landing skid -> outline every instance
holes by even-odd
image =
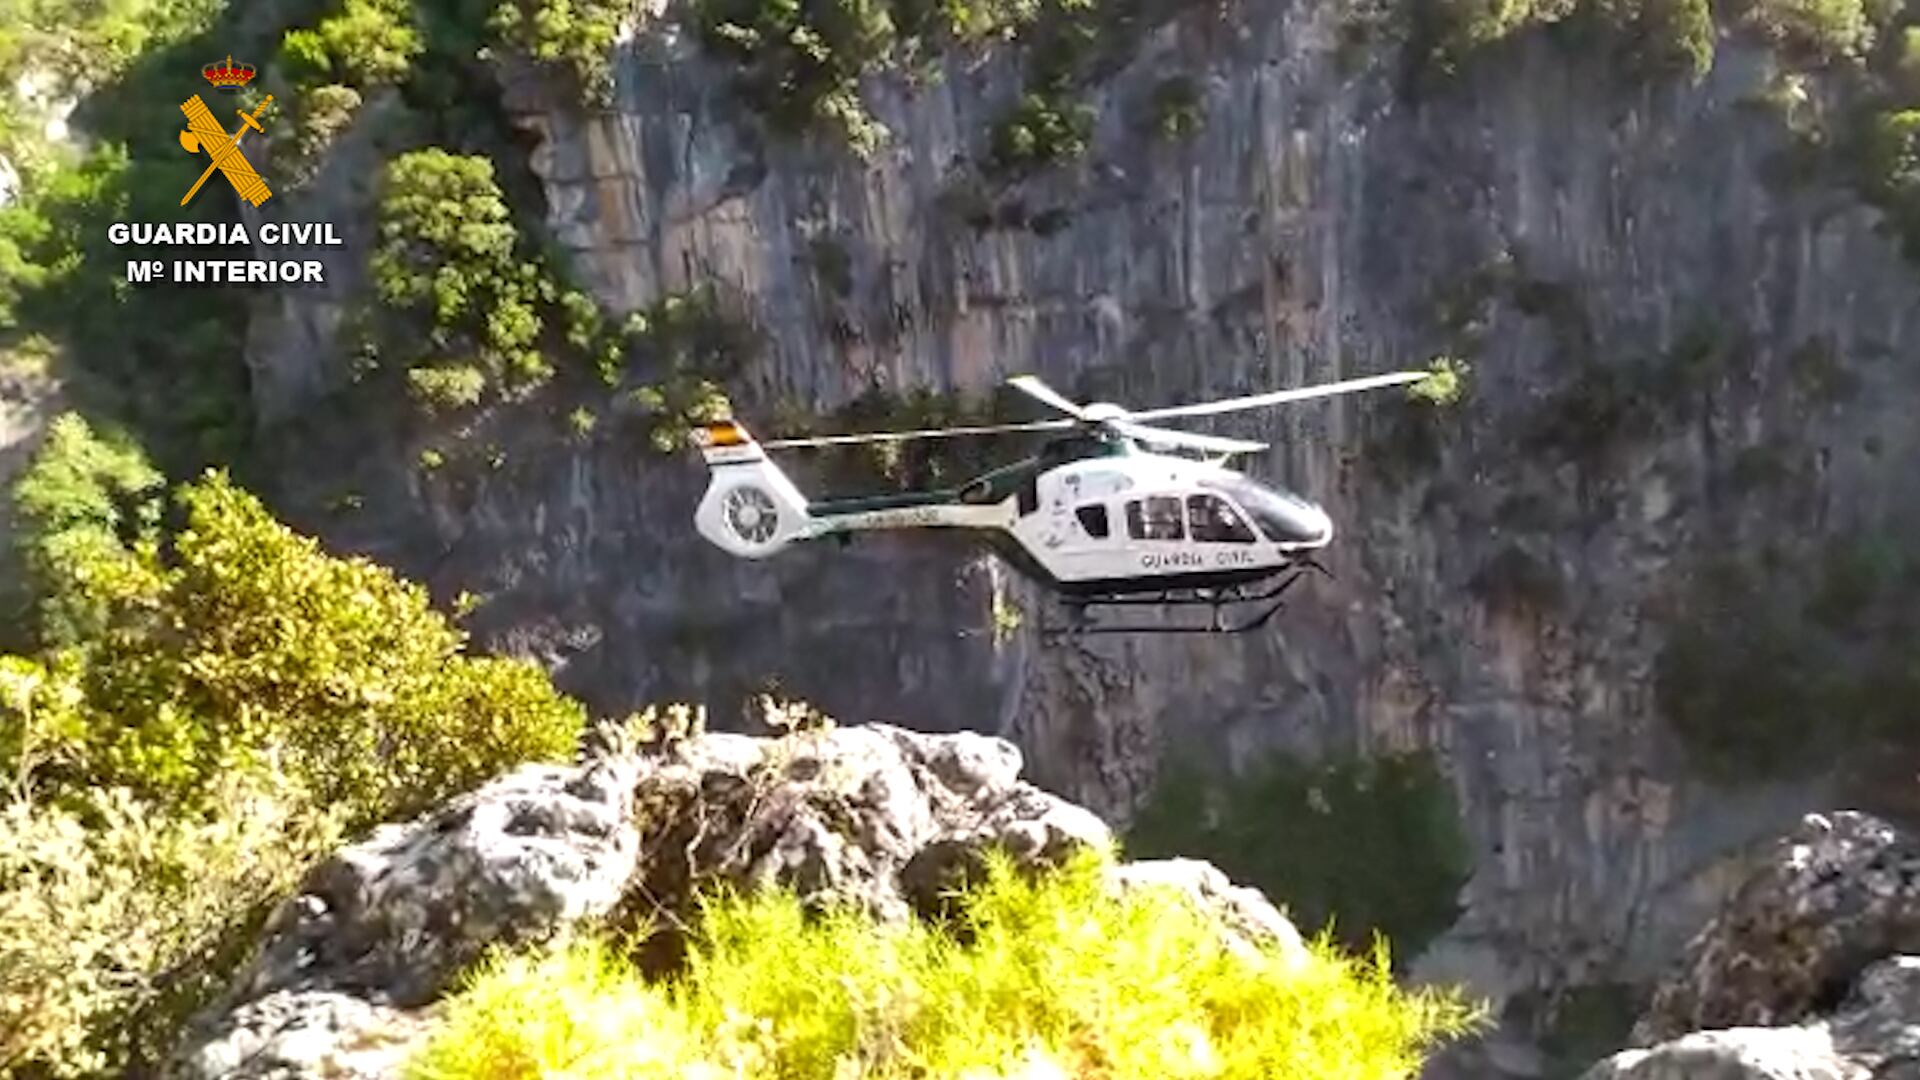
[[[1038,627],[1042,642],[1088,636],[1122,634],[1234,634],[1250,632],[1265,626],[1284,606],[1284,593],[1310,570],[1332,577],[1319,563],[1302,559],[1281,572],[1279,580],[1264,592],[1250,593],[1244,585],[1197,589],[1173,589],[1150,593],[1116,593],[1069,597],[1061,600],[1067,616],[1066,625]],[[1102,623],[1095,620],[1095,613],[1104,608],[1153,607],[1163,610],[1199,608],[1206,609],[1209,618],[1204,625],[1130,622]],[[1230,613],[1254,606],[1255,613],[1237,622],[1227,621]]]

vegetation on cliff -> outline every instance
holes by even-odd
[[[1227,782],[1192,760],[1175,756],[1165,762],[1127,837],[1129,851],[1139,857],[1186,856],[1202,858],[1287,904],[1291,917],[1305,928],[1328,926],[1339,941],[1363,951],[1381,934],[1394,943],[1402,958],[1411,958],[1458,917],[1457,895],[1470,873],[1471,860],[1452,790],[1430,755],[1417,753],[1309,764],[1276,752]]]
[[[1818,771],[1848,758],[1900,748],[1906,761],[1919,746],[1910,717],[1920,701],[1920,671],[1913,663],[1920,646],[1920,563],[1895,536],[1867,534],[1831,542],[1814,564],[1808,590],[1770,588],[1771,569],[1758,560],[1730,555],[1698,567],[1672,621],[1655,669],[1657,699],[1697,771],[1732,783]]]
[[[948,924],[876,926],[867,916],[842,908],[811,917],[791,895],[719,893],[705,901],[685,970],[659,983],[641,978],[620,945],[587,939],[548,955],[495,957],[448,1006],[445,1024],[409,1069],[414,1080],[539,1077],[560,1069],[583,1079],[657,1073],[685,1077],[885,1078],[1001,1076],[1024,1068],[1046,1074],[1226,1078],[1396,1076],[1415,1073],[1425,1047],[1470,1025],[1473,1014],[1451,995],[1395,988],[1383,955],[1354,960],[1319,942],[1301,956],[1266,947],[1251,955],[1226,948],[1208,919],[1174,894],[1109,893],[1098,857],[1087,853],[1058,871],[1032,878],[994,859],[983,882],[959,894]]]

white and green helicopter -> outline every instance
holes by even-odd
[[[864,531],[935,528],[975,529],[1010,565],[1057,594],[1071,617],[1064,633],[1246,632],[1264,624],[1280,609],[1284,592],[1308,570],[1321,570],[1311,554],[1331,542],[1334,526],[1319,505],[1225,467],[1232,455],[1262,451],[1268,444],[1152,426],[1148,421],[1220,414],[1416,382],[1432,372],[1403,371],[1204,403],[1131,412],[1111,403],[1076,404],[1032,376],[1015,377],[1012,385],[1067,416],[1024,423],[755,441],[736,419],[696,428],[693,438],[712,474],[694,521],[701,535],[731,555],[763,559],[797,542]],[[767,450],[1060,430],[1035,456],[987,473],[958,488],[860,498],[809,500],[768,457]],[[1114,606],[1201,607],[1211,612],[1207,625],[1094,624],[1092,609]],[[1251,609],[1258,614],[1230,625],[1226,613]]]

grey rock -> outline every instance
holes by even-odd
[[[446,993],[458,975],[493,946],[535,944],[570,926],[652,917],[656,926],[678,926],[703,888],[787,886],[813,905],[852,904],[883,920],[915,917],[999,849],[1023,868],[1042,869],[1087,848],[1110,849],[1113,837],[1100,818],[1022,781],[1020,752],[1004,741],[969,733],[928,736],[881,724],[805,731],[777,739],[721,733],[589,756],[576,767],[528,766],[411,823],[385,826],[319,865],[269,923],[260,949],[220,1002],[196,1019],[170,1070],[184,1080],[384,1076],[420,1033],[426,1007]],[[1180,860],[1118,867],[1115,889],[1176,889],[1219,922],[1223,939],[1232,948],[1265,947],[1300,956],[1300,936],[1273,905],[1204,863]]]
[[[1173,890],[1216,919],[1229,946],[1240,952],[1254,949],[1275,950],[1297,962],[1304,959],[1307,951],[1295,925],[1257,889],[1234,885],[1223,872],[1202,860],[1172,859],[1122,864],[1113,870],[1113,881],[1122,890]]]
[[[419,1015],[332,990],[281,990],[242,1005],[230,1015],[231,1033],[225,1038],[206,1042],[185,1055],[176,1067],[178,1075],[248,1080],[306,1080],[323,1077],[329,1080],[373,1080],[398,1076],[405,1060],[429,1027]]]
[[[1908,1080],[1920,1076],[1920,957],[1894,956],[1867,968],[1836,1015],[1788,1027],[1741,1027],[1691,1033],[1650,1048],[1625,1051],[1592,1068],[1582,1080]]]
[[[1633,1034],[1640,1045],[1703,1029],[1783,1026],[1797,1022],[1826,1006],[1872,962],[1891,953],[1920,951],[1920,850],[1891,825],[1859,812],[1808,815],[1732,896],[1724,909],[1690,942],[1679,966],[1659,986]]]
[[[1773,1028],[1745,1028],[1694,1033],[1652,1049],[1623,1052],[1585,1073],[1582,1080],[1866,1080],[1873,1074],[1844,1060],[1835,1048],[1829,1032],[1821,1025],[1809,1027]]]
[[[718,733],[685,744],[642,774],[636,794],[644,859],[640,891],[667,908],[679,908],[701,884],[720,882],[756,887],[778,882],[810,902],[853,902],[882,919],[902,918],[934,901],[940,891],[964,879],[988,848],[999,848],[1023,864],[1048,865],[1083,847],[1111,845],[1111,831],[1093,814],[1017,780],[1021,762],[1018,750],[1003,741],[973,734],[921,735],[884,724],[800,734],[780,742]]]
[[[184,1077],[255,1077],[250,1062],[296,1058],[312,1045],[351,1042],[361,1021],[426,1004],[442,994],[462,971],[495,945],[537,941],[559,929],[614,909],[633,873],[638,841],[629,820],[636,760],[598,761],[580,769],[528,765],[411,823],[384,826],[318,865],[268,923],[261,946],[220,1001],[191,1023],[173,1071]],[[284,1064],[288,1076],[330,1076]],[[342,1005],[343,996],[367,1007]]]

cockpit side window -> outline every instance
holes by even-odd
[[[1277,543],[1320,543],[1326,540],[1326,520],[1324,514],[1312,504],[1290,493],[1261,486],[1238,474],[1223,472],[1215,476],[1201,479],[1199,484],[1227,493],[1252,518],[1266,538]]]
[[[1083,529],[1089,537],[1097,539],[1106,539],[1110,532],[1107,508],[1104,504],[1092,504],[1079,507],[1076,511],[1076,515]]]
[[[1195,541],[1219,543],[1252,543],[1256,539],[1252,530],[1235,510],[1223,498],[1208,494],[1195,494],[1188,497],[1187,502],[1190,535]]]
[[[1128,530],[1131,538],[1138,540],[1183,540],[1185,533],[1181,502],[1177,497],[1157,496],[1130,501],[1127,505]]]

